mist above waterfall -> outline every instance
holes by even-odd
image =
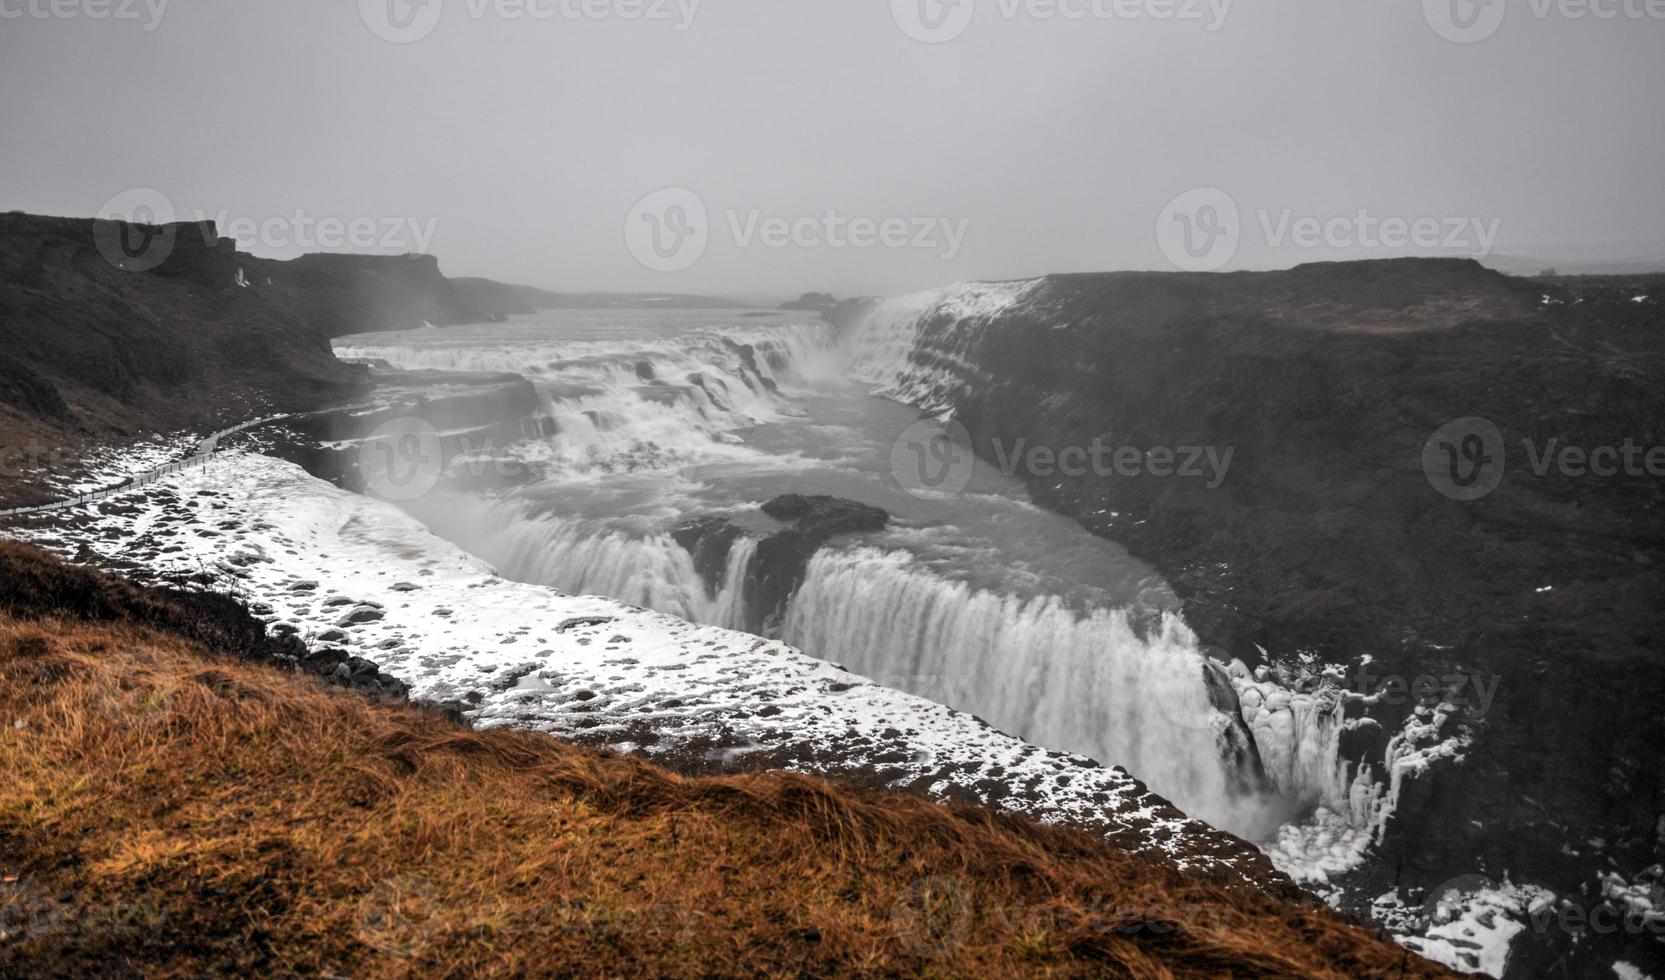
[[[1031,505],[1021,484],[981,463],[963,495],[922,498],[904,491],[888,470],[889,442],[918,416],[915,409],[870,395],[869,389],[926,403],[945,377],[910,356],[928,323],[977,324],[1030,296],[1034,282],[965,285],[880,303],[843,326],[794,316],[764,323],[721,312],[564,314],[464,329],[348,338],[341,355],[414,370],[519,372],[537,385],[540,437],[491,448],[528,467],[532,481],[477,492],[459,480],[407,506],[435,531],[483,557],[509,577],[578,594],[604,595],[704,624],[768,634],[885,684],[959,708],[1030,741],[1124,767],[1195,816],[1255,840],[1271,841],[1293,820],[1322,807],[1353,828],[1349,798],[1354,771],[1339,760],[1340,701],[1286,693],[1241,666],[1210,662],[1180,618],[1166,584],[1119,548]],[[783,493],[828,493],[883,507],[893,516],[889,530],[832,541],[813,556],[781,620],[766,620],[746,602],[761,540],[782,530],[758,505]],[[718,516],[740,529],[706,568],[670,532],[688,519]],[[1225,677],[1227,703],[1209,684]]]

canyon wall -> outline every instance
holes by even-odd
[[[212,223],[192,222],[158,226],[12,213],[0,215],[0,447],[7,451],[0,473],[0,496],[33,503],[40,491],[24,471],[44,460],[73,467],[82,447],[135,440],[183,429],[204,432],[263,415],[322,407],[350,400],[368,384],[367,373],[334,357],[329,339],[343,334],[499,319],[537,298],[481,279],[461,286],[443,276],[433,256],[308,255],[292,261],[266,260],[238,251],[233,240],[219,237]]]
[[[904,352],[863,366],[880,391],[962,424],[974,451],[1024,477],[1035,500],[1126,546],[1161,569],[1184,598],[1186,619],[1225,656],[1333,677],[1380,721],[1348,733],[1350,755],[1372,759],[1420,700],[1387,679],[1435,678],[1421,704],[1450,703],[1475,738],[1461,765],[1435,767],[1407,785],[1374,873],[1386,883],[1435,884],[1454,868],[1544,882],[1564,893],[1590,889],[1605,861],[1629,875],[1665,859],[1665,785],[1657,748],[1665,742],[1665,669],[1661,662],[1665,480],[1644,470],[1648,448],[1665,445],[1665,276],[1511,279],[1462,260],[1314,264],[1278,273],[1066,275],[1018,283],[964,285],[933,294],[842,307],[832,315],[861,350]],[[1468,417],[1489,420],[1501,438],[1463,466],[1492,458],[1496,490],[1456,488],[1424,451],[1442,426]],[[1630,445],[1639,470],[1601,477],[1560,454]]]

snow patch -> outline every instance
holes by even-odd
[[[463,701],[477,726],[529,728],[592,745],[641,745],[650,756],[694,752],[720,760],[767,751],[784,764],[814,772],[856,771],[900,787],[928,785],[936,795],[968,797],[1043,819],[1097,826],[1135,850],[1156,853],[1184,868],[1233,870],[1252,881],[1264,873],[1262,859],[1179,814],[1122,770],[1026,743],[961,712],[877,684],[772,640],[688,622],[616,601],[503,580],[490,566],[431,533],[411,516],[387,503],[338,489],[285,461],[229,450],[210,468],[175,473],[124,496],[120,514],[82,507],[56,514],[19,535],[69,555],[84,545],[111,563],[182,578],[206,572],[272,622],[288,624],[314,647],[331,646],[365,658],[410,685],[416,699]],[[377,607],[384,615],[356,623],[343,610]]]

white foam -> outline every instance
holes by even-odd
[[[853,353],[850,377],[875,386],[877,393],[908,401],[897,389],[911,368],[910,359],[921,331],[928,322],[985,322],[1024,300],[1042,280],[1034,279],[1003,282],[964,282],[948,287],[884,300],[866,314],[852,330],[848,341]]]
[[[1424,911],[1418,935],[1395,936],[1407,948],[1459,972],[1500,978],[1506,973],[1511,945],[1515,938],[1527,930],[1533,911],[1554,899],[1553,893],[1534,886],[1515,885],[1507,882],[1473,890],[1454,890],[1434,898]]]
[[[206,569],[277,622],[290,623],[314,644],[342,647],[410,683],[417,698],[475,698],[470,713],[481,727],[518,726],[599,744],[637,743],[651,731],[653,754],[701,744],[719,752],[768,748],[809,771],[850,768],[942,796],[968,797],[1035,816],[1133,832],[1136,849],[1159,852],[1183,867],[1248,866],[1247,856],[1222,856],[1203,826],[1164,811],[1125,771],[1036,747],[954,710],[868,681],[775,641],[684,621],[604,597],[578,596],[507,580],[389,504],[340,490],[286,462],[229,451],[208,468],[173,475],[123,498],[123,514],[78,511],[79,527],[44,526],[27,535],[69,553],[83,543],[105,558],[185,577]],[[365,602],[381,606],[382,619],[345,623],[345,613]]]
[[[1027,601],[947,581],[920,567],[906,554],[866,548],[845,552],[824,549],[811,559],[805,581],[789,605],[784,635],[788,642],[895,686],[974,713],[1029,740],[1127,767],[1187,812],[1214,825],[1252,839],[1269,837],[1289,814],[1281,802],[1235,788],[1217,741],[1227,720],[1210,704],[1194,634],[1172,615],[1142,636],[1122,611],[1097,610],[1083,617],[1050,595]]]

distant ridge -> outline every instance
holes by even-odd
[[[1548,245],[1517,253],[1491,255],[1482,262],[1485,266],[1507,274],[1521,276],[1535,276],[1547,273],[1562,275],[1635,275],[1665,272],[1665,242],[1645,245],[1570,246]]]
[[[560,293],[535,287],[507,284],[480,277],[451,278],[452,288],[474,308],[509,315],[524,315],[553,309],[730,309],[751,308],[753,304],[726,297],[660,293]]]

